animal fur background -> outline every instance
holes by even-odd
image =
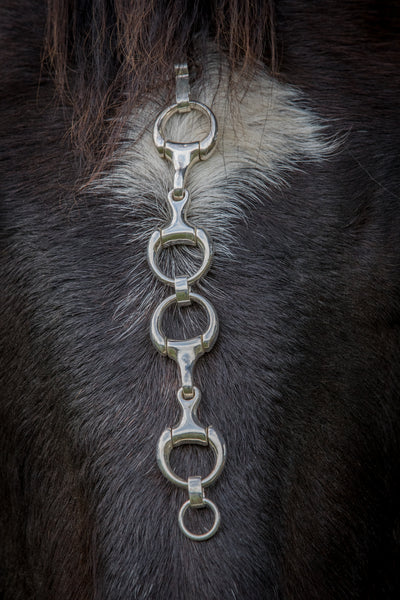
[[[1,447],[1,591],[5,600],[186,600],[197,595],[212,600],[336,600],[399,598],[399,381],[400,377],[399,40],[400,10],[389,1],[320,2],[163,1],[3,0],[0,11],[1,91]],[[171,169],[158,157],[150,137],[155,116],[173,97],[173,63],[187,54],[192,74],[192,98],[206,101],[217,114],[221,131],[218,149],[208,162],[194,167],[187,181],[192,200],[189,220],[208,231],[216,249],[213,267],[200,288],[218,310],[222,329],[215,349],[198,363],[197,382],[202,391],[201,420],[216,425],[227,441],[228,460],[224,474],[210,493],[223,514],[221,531],[201,546],[181,536],[175,517],[185,495],[165,481],[155,464],[155,446],[160,432],[177,421],[176,391],[179,385],[175,366],[155,353],[148,335],[150,314],[166,292],[153,278],[145,260],[148,237],[167,217],[164,201],[172,179]],[[207,451],[174,450],[174,464],[179,472],[208,471],[212,460]],[[170,315],[168,330],[176,336],[200,327],[201,316],[191,310]],[[165,268],[184,269],[194,255],[183,249],[165,255]],[[179,122],[174,136],[198,124]]]

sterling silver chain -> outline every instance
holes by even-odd
[[[201,396],[200,390],[193,383],[194,366],[200,356],[211,350],[218,335],[218,319],[213,305],[201,295],[192,291],[191,287],[204,277],[210,266],[212,258],[211,246],[205,231],[189,224],[185,217],[189,202],[189,194],[185,187],[185,180],[188,168],[196,162],[208,159],[215,147],[217,138],[217,123],[214,114],[205,104],[189,100],[189,77],[187,64],[175,65],[176,81],[176,103],[163,110],[158,116],[154,125],[153,140],[161,158],[171,160],[175,170],[173,188],[168,194],[167,199],[171,214],[171,222],[162,229],[153,232],[148,245],[148,262],[155,276],[165,284],[174,288],[174,293],[159,304],[152,317],[150,332],[152,342],[160,353],[175,360],[179,368],[181,380],[181,386],[177,393],[177,398],[182,410],[181,420],[175,427],[166,429],[159,439],[157,450],[157,461],[160,469],[166,478],[179,487],[187,489],[189,498],[181,507],[178,520],[182,532],[191,539],[197,541],[207,540],[215,534],[220,524],[220,514],[216,505],[205,496],[204,489],[214,483],[223,469],[226,458],[226,450],[223,438],[212,426],[203,426],[196,415]],[[169,339],[164,334],[162,324],[164,313],[168,307],[176,303],[180,307],[189,305],[193,302],[199,304],[208,315],[208,326],[203,334],[190,339],[180,340]],[[187,481],[175,474],[170,465],[170,454],[176,446],[194,444],[211,447],[215,455],[215,468],[204,478],[197,475],[189,477]],[[203,254],[202,264],[194,274],[181,275],[174,278],[166,276],[158,267],[158,257],[162,249],[177,244],[198,246]],[[208,118],[210,129],[208,135],[199,141],[187,142],[173,142],[165,139],[165,127],[168,120],[176,113],[184,113],[198,110]],[[185,513],[190,508],[198,508],[210,507],[214,514],[214,521],[210,530],[203,534],[196,534],[189,531],[184,522]]]

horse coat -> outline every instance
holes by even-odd
[[[399,598],[399,308],[400,239],[399,180],[399,10],[389,2],[327,2],[323,4],[278,0],[274,3],[150,3],[132,2],[49,2],[5,0],[1,9],[2,102],[1,255],[1,506],[1,589],[5,600],[186,600],[198,594],[211,600]],[[151,313],[166,293],[146,264],[146,246],[151,233],[168,219],[165,199],[172,182],[172,168],[158,156],[150,138],[154,119],[169,101],[178,44],[187,52],[193,68],[192,97],[211,105],[221,127],[217,150],[207,162],[194,166],[186,182],[192,200],[188,219],[208,232],[216,249],[213,266],[200,289],[216,306],[222,329],[215,349],[198,363],[196,381],[202,391],[201,418],[223,432],[229,452],[225,471],[209,494],[220,508],[223,523],[217,535],[200,546],[181,535],[175,518],[185,495],[162,478],[155,461],[155,446],[162,430],[177,421],[176,391],[179,384],[175,365],[156,354],[148,334]],[[212,459],[205,448],[175,449],[172,463],[178,472],[208,472]],[[168,315],[167,330],[177,337],[203,327],[201,311],[184,310]],[[179,248],[163,255],[164,267],[180,273],[196,256],[195,250]],[[173,134],[182,137],[202,125],[189,119],[177,122]],[[121,43],[123,17],[140,38]],[[148,57],[149,90],[138,56]],[[251,61],[240,43],[244,35],[253,52]],[[133,74],[128,86],[115,64]],[[58,61],[64,47],[68,49],[63,72]],[[277,53],[274,71],[270,66],[273,47]],[[44,51],[50,37],[54,53]]]

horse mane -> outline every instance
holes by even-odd
[[[241,68],[246,73],[260,60],[274,71],[276,61],[273,5],[272,0],[256,0],[246,3],[235,0],[181,0],[175,3],[164,0],[99,0],[93,2],[78,0],[48,0],[45,52],[44,59],[55,80],[58,95],[64,104],[72,108],[72,125],[71,132],[73,144],[86,158],[97,159],[111,154],[120,135],[123,125],[133,106],[146,99],[163,81],[168,92],[168,74],[172,75],[173,63],[188,59],[194,72],[201,73],[195,58],[202,56],[211,40],[217,49],[225,54],[231,68]]]

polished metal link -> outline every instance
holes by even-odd
[[[204,491],[200,475],[195,477],[188,477],[188,490],[189,496],[190,506],[194,508],[199,508],[204,507]]]
[[[202,306],[208,315],[208,325],[206,331],[201,335],[185,340],[180,340],[168,339],[163,332],[162,324],[163,316],[167,308],[176,302],[176,295],[172,295],[168,297],[158,306],[153,314],[150,327],[150,333],[151,339],[156,348],[161,354],[166,355],[176,361],[179,366],[184,397],[189,398],[193,396],[193,373],[195,365],[199,357],[211,350],[217,338],[219,329],[218,320],[213,304],[200,295],[192,292],[188,294],[190,302],[194,301]]]
[[[189,200],[189,193],[185,191],[183,198],[175,201],[170,191],[168,195],[168,203],[171,210],[171,221],[164,229],[153,232],[148,245],[147,256],[149,265],[153,272],[159,280],[168,285],[175,286],[175,279],[164,274],[160,269],[158,265],[158,255],[163,248],[173,245],[182,244],[192,246],[198,245],[203,252],[203,260],[201,265],[197,271],[193,274],[188,276],[188,285],[192,285],[206,274],[211,264],[212,258],[212,250],[206,233],[201,229],[193,227],[186,222],[185,218],[185,214]]]
[[[185,276],[181,277],[175,277],[175,293],[176,299],[178,306],[187,306],[191,304],[190,293],[190,288],[188,284],[188,278]]]
[[[190,112],[189,101],[190,92],[189,83],[189,72],[188,67],[186,63],[182,64],[178,64],[175,66],[176,80],[176,104],[177,104],[179,113],[183,113]]]
[[[191,291],[191,286],[199,281],[209,269],[212,258],[211,244],[204,230],[192,226],[186,220],[186,214],[189,203],[189,193],[184,187],[188,170],[195,162],[208,159],[215,147],[218,129],[215,117],[211,110],[202,103],[191,101],[189,97],[189,76],[187,64],[176,65],[176,103],[162,111],[156,119],[153,132],[153,139],[160,156],[171,161],[175,170],[173,187],[167,198],[171,216],[170,223],[162,229],[153,232],[148,245],[147,256],[149,265],[156,277],[165,284],[174,287],[175,293],[161,302],[154,312],[151,322],[150,331],[151,340],[158,351],[176,361],[180,371],[181,386],[177,393],[177,399],[181,409],[181,419],[175,427],[166,429],[160,436],[157,446],[157,463],[164,476],[176,486],[187,489],[189,498],[181,507],[178,518],[179,528],[192,541],[205,541],[215,534],[220,524],[220,514],[215,504],[205,496],[204,488],[213,484],[222,472],[226,459],[226,447],[222,436],[211,426],[203,426],[198,419],[197,411],[201,396],[200,390],[194,385],[194,368],[197,361],[203,354],[211,350],[218,336],[218,319],[212,303],[201,295]],[[181,340],[170,339],[165,336],[162,325],[164,313],[171,305],[188,306],[193,302],[198,304],[207,312],[208,324],[205,333],[189,339]],[[193,444],[210,447],[214,452],[215,465],[207,477],[191,476],[186,480],[175,473],[170,466],[170,454],[176,446]],[[199,246],[203,253],[202,265],[193,273],[169,277],[160,270],[158,263],[159,254],[163,248],[178,244]],[[192,110],[199,111],[209,119],[210,131],[202,140],[182,143],[165,139],[164,133],[167,122],[175,113],[186,113]],[[198,534],[192,533],[184,524],[184,517],[188,508],[210,508],[214,515],[213,525],[206,533]]]
[[[153,132],[153,141],[161,157],[170,160],[173,164],[175,172],[172,194],[175,198],[179,199],[184,196],[184,187],[186,175],[189,167],[200,160],[207,160],[215,148],[218,132],[218,128],[215,116],[207,106],[199,102],[192,101],[188,101],[184,111],[196,110],[202,113],[209,119],[210,131],[203,139],[192,142],[177,142],[165,139],[164,134],[165,127],[168,121],[173,115],[182,111],[182,103],[178,102],[162,111],[156,120]]]

